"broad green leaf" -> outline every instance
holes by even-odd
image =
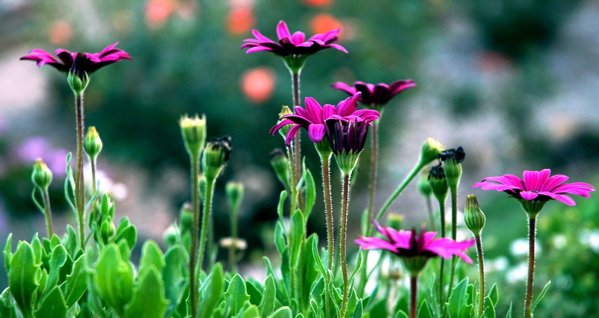
[[[164,257],[165,261],[165,265],[162,271],[165,287],[165,293],[166,297],[169,302],[168,313],[173,312],[180,302],[185,302],[185,300],[182,296],[185,290],[185,280],[183,277],[183,273],[185,269],[185,258],[183,255],[183,248],[177,245],[176,245],[168,249]]]
[[[66,230],[66,234],[63,239],[63,244],[69,253],[70,256],[74,259],[76,258],[78,249],[77,235],[75,230],[71,225],[67,225]]]
[[[153,266],[151,266],[137,277],[137,283],[134,289],[131,301],[127,305],[125,311],[127,317],[161,318],[164,317],[168,303],[164,296],[164,284],[161,278],[158,270]]]
[[[86,270],[85,255],[78,258],[73,264],[71,273],[67,276],[65,281],[62,285],[63,292],[65,297],[66,304],[69,308],[79,300],[87,289],[88,287],[88,283],[87,279],[90,273]]]
[[[275,311],[272,315],[268,316],[270,318],[291,318],[293,317],[292,312],[290,308],[286,306],[284,306]]]
[[[314,284],[312,290],[311,288],[310,294],[311,298],[315,300],[320,306],[323,302],[323,296],[325,284],[325,280],[324,277],[320,277],[320,279]]]
[[[131,299],[133,291],[133,269],[131,265],[128,261],[124,261],[121,257],[121,251],[116,245],[111,243],[105,247],[100,256],[99,260],[96,264],[94,281],[98,289],[98,291],[104,302],[115,310],[119,315],[123,314],[126,305]]]
[[[276,291],[276,287],[275,280],[271,273],[266,279],[264,285],[265,286],[263,295],[262,300],[259,305],[260,312],[264,318],[273,313],[275,307]]]
[[[419,308],[417,317],[420,318],[433,318],[432,312],[431,311],[427,303],[426,299],[424,299],[421,303]]]
[[[224,284],[223,269],[221,264],[217,263],[212,269],[209,276],[204,280],[200,289],[200,303],[198,308],[200,309],[197,316],[201,318],[206,317],[211,317],[214,310],[221,301],[223,295],[224,289]]]
[[[155,242],[151,240],[146,240],[142,248],[142,252],[139,269],[139,275],[142,275],[144,271],[148,270],[153,267],[156,268],[160,272],[162,271],[165,265],[165,261],[162,252],[158,246]]]
[[[65,248],[61,245],[57,245],[52,251],[49,263],[50,265],[50,270],[46,284],[45,293],[56,286],[59,280],[60,271],[67,260],[67,252]]]
[[[468,317],[471,309],[472,309],[472,305],[467,304],[468,299],[468,295],[466,291],[468,286],[468,278],[465,278],[455,286],[448,301],[448,306],[450,317],[457,318]]]
[[[249,300],[250,303],[257,306],[259,305],[262,299],[262,291],[255,285],[257,284],[261,284],[252,279],[250,279],[245,282],[247,292],[250,297]]]
[[[36,263],[43,263],[41,264],[48,263],[44,260],[47,258],[47,253],[45,258],[44,256],[44,252],[45,252],[42,244],[38,237],[38,236],[37,232],[32,239],[31,243],[31,247],[32,247]]]
[[[231,315],[235,315],[240,312],[245,303],[249,301],[250,297],[247,293],[245,283],[243,279],[239,274],[235,274],[232,279],[227,290],[224,295],[228,306],[231,310]]]
[[[4,257],[4,262],[5,268],[7,272],[10,272],[10,263],[13,256],[12,251],[12,233],[10,233],[7,238],[5,246],[3,253]]]
[[[18,244],[17,249],[11,260],[10,266],[11,270],[8,274],[9,280],[10,291],[18,307],[25,317],[32,314],[37,290],[39,283],[37,279],[40,268],[40,263],[36,262],[32,246],[21,240]]]
[[[0,317],[7,318],[17,318],[17,315],[14,303],[11,297],[9,288],[6,288],[0,295]]]
[[[305,215],[305,221],[307,221],[310,215],[315,202],[316,196],[316,188],[315,184],[314,179],[309,169],[306,169],[304,163],[305,185],[306,192],[305,195],[305,207],[304,211]]]
[[[137,238],[136,228],[132,225],[127,217],[123,217],[119,222],[119,227],[118,225],[116,237],[114,242],[118,244],[121,240],[125,240],[128,244],[130,251],[134,248]]]
[[[493,307],[495,307],[498,301],[498,290],[496,282],[491,288],[490,293],[489,291],[488,297],[491,302]]]
[[[35,318],[62,318],[67,316],[67,310],[68,308],[61,290],[58,286],[55,286],[44,298],[35,313]]]
[[[295,317],[296,318],[304,318],[304,315],[302,313],[298,313]]]
[[[546,294],[551,283],[551,281],[548,281],[539,294],[533,302],[531,306],[531,313],[533,313],[535,308],[545,295]]]
[[[305,233],[305,226],[304,221],[303,214],[300,210],[296,210],[293,214],[291,218],[290,233],[290,263],[293,267],[297,267],[300,256],[302,249],[301,249]]]
[[[404,311],[400,310],[401,311],[396,312],[393,318],[408,318],[408,316]]]
[[[260,318],[262,317],[259,310],[257,306],[253,305],[251,305],[242,312],[241,317],[242,318]]]
[[[302,279],[303,289],[307,298],[309,291],[310,293],[314,286],[318,281],[323,276],[317,266],[317,261],[315,257],[319,258],[318,253],[312,249],[318,249],[317,244],[318,238],[316,234],[312,234],[307,240],[304,246],[305,251],[301,260],[300,265],[303,269],[302,268],[303,277]]]

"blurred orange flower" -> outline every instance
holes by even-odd
[[[304,0],[302,1],[308,5],[316,7],[321,7],[329,5],[333,3],[335,1],[333,0]]]
[[[317,34],[321,33],[325,33],[331,30],[342,29],[338,36],[340,39],[343,38],[343,31],[341,22],[331,15],[327,14],[318,14],[311,19],[310,24],[311,29],[313,33]]]
[[[272,69],[265,67],[257,67],[244,72],[241,79],[241,87],[243,92],[247,98],[256,103],[262,103],[269,99],[273,91],[275,83],[275,77],[274,72]]]
[[[145,7],[145,14],[146,22],[150,28],[154,29],[159,27],[166,22],[167,19],[174,13],[177,8],[178,3],[174,0],[149,0]]]
[[[50,42],[58,46],[62,46],[68,44],[72,38],[72,26],[67,22],[63,20],[59,20],[54,22],[50,28],[49,36]]]
[[[252,12],[251,7],[240,7],[231,9],[227,17],[226,26],[227,24],[227,29],[230,33],[238,35],[243,34],[249,32],[255,23],[255,18]]]

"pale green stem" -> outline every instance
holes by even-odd
[[[193,220],[191,238],[189,275],[190,279],[189,285],[190,287],[190,295],[191,311],[192,317],[195,317],[197,313],[198,297],[197,293],[198,291],[196,272],[198,253],[198,244],[200,212],[199,183],[199,155],[191,154],[191,184],[193,211]],[[199,262],[201,268],[201,261],[200,263]]]
[[[198,259],[198,267],[201,268],[204,254],[205,246],[207,240],[208,232],[208,226],[210,223],[211,214],[212,206],[212,200],[214,191],[214,187],[215,179],[206,179],[206,186],[204,202],[204,206],[202,218],[202,223],[200,235],[200,243]]]
[[[366,235],[370,232],[372,225],[371,221],[373,218],[374,211],[373,210],[377,177],[378,149],[378,121],[373,121],[372,132],[371,157],[371,169],[369,191],[369,197],[367,213],[368,213],[368,220],[366,228],[366,233],[363,234]]]
[[[532,308],[533,294],[533,287],[535,264],[535,251],[536,229],[536,214],[529,214],[529,234],[528,232],[529,240],[529,256],[528,273],[526,294],[525,303],[525,318],[529,318],[533,316]]]
[[[85,250],[85,190],[83,168],[83,151],[84,129],[84,118],[83,93],[75,94],[76,112],[77,136],[77,167],[75,181],[75,198],[78,217],[79,235],[80,249]]]
[[[46,223],[48,238],[51,239],[53,235],[53,231],[52,216],[51,211],[49,194],[47,189],[43,191],[42,191],[44,203],[44,211],[46,222]]]
[[[334,258],[335,251],[334,246],[334,221],[330,180],[330,162],[331,154],[328,155],[319,153],[321,159],[322,173],[322,177],[325,209],[327,228],[327,241],[328,253],[327,274],[325,287],[326,299],[326,310],[327,316],[331,316],[331,294],[329,288],[332,278]]]
[[[231,210],[231,233],[232,243],[229,249],[229,267],[232,273],[237,271],[237,259],[236,252],[238,236],[238,221],[237,217],[238,209],[235,205]]]
[[[452,208],[452,240],[457,241],[457,185],[450,185],[451,200]],[[448,293],[448,297],[451,297],[454,281],[457,264],[457,256],[453,255],[452,258],[452,264],[451,268],[449,286]]]
[[[479,271],[480,289],[479,294],[480,300],[479,316],[482,316],[484,309],[485,287],[485,282],[484,261],[484,257],[481,236],[477,235],[475,238],[477,248],[477,252],[479,267]]]
[[[340,244],[340,253],[341,267],[344,286],[343,291],[343,296],[342,300],[341,313],[340,317],[344,317],[347,310],[347,306],[348,302],[350,282],[348,281],[347,262],[346,258],[347,238],[347,223],[348,215],[349,195],[350,187],[349,189],[351,171],[349,174],[343,176],[342,208],[341,219]]]

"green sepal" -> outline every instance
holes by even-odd
[[[223,269],[221,264],[217,263],[212,269],[208,277],[203,282],[200,288],[200,298],[201,300],[198,308],[200,309],[196,317],[211,317],[214,310],[221,301],[224,290],[224,284]]]
[[[131,301],[126,305],[125,312],[125,317],[163,318],[167,309],[168,303],[164,296],[164,284],[158,270],[155,266],[151,265],[141,273],[137,278],[136,285],[133,290]]]

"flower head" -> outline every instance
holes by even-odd
[[[282,121],[270,129],[270,133],[273,135],[282,128],[288,125],[293,125],[288,131],[286,139],[286,145],[289,145],[297,133],[302,127],[308,130],[309,137],[315,143],[319,143],[325,135],[326,131],[326,120],[331,119],[338,119],[346,117],[356,118],[360,118],[369,122],[369,123],[379,118],[379,114],[377,111],[362,109],[364,110],[358,110],[357,102],[360,96],[360,92],[340,102],[336,106],[329,104],[322,106],[312,97],[306,97],[305,102],[306,108],[299,106],[295,106],[295,114],[288,114],[281,117]]]
[[[291,34],[285,22],[280,20],[277,29],[278,43],[264,36],[257,30],[251,30],[255,38],[245,39],[241,48],[247,49],[246,54],[262,51],[270,51],[280,56],[299,55],[303,55],[312,54],[326,48],[334,48],[343,52],[347,53],[346,49],[340,45],[332,43],[337,41],[340,29],[329,31],[323,34],[317,34],[306,40],[303,32],[298,31]]]
[[[362,92],[360,102],[369,106],[383,106],[393,97],[403,91],[416,86],[413,80],[409,79],[407,80],[399,80],[389,84],[382,83],[376,84],[365,83],[360,81],[355,82],[352,87],[342,82],[338,82],[330,86],[333,88],[344,91],[352,96],[358,92]]]
[[[449,238],[442,238],[434,239],[438,232],[426,232],[424,228],[418,233],[414,230],[410,231],[400,230],[398,231],[390,227],[383,227],[373,220],[374,225],[385,238],[373,237],[361,237],[354,241],[363,249],[382,249],[390,251],[397,255],[403,259],[422,258],[426,259],[438,256],[448,259],[455,255],[459,257],[471,265],[473,260],[465,254],[466,250],[475,244],[475,240],[471,239],[459,242],[453,240]]]
[[[505,192],[511,196],[517,198],[523,204],[529,201],[544,203],[549,200],[554,199],[571,206],[575,206],[575,201],[566,194],[572,194],[590,198],[590,193],[596,190],[591,184],[579,182],[563,184],[570,178],[564,175],[555,175],[550,177],[551,169],[544,169],[540,171],[524,171],[522,180],[516,176],[507,174],[502,176],[488,177],[479,182],[474,184],[473,188],[480,187],[484,190],[493,190]],[[528,212],[539,212],[537,211],[527,211]]]

